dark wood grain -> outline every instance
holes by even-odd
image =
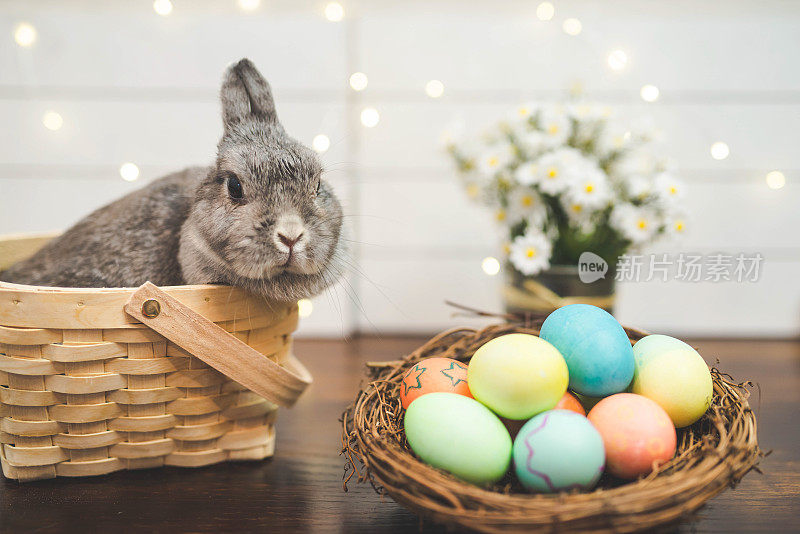
[[[357,338],[347,343],[339,341],[296,341],[296,352],[315,376],[315,383],[293,409],[280,411],[276,456],[267,462],[226,464],[193,470],[172,468],[120,473],[94,479],[60,479],[23,484],[5,480],[0,484],[0,529],[4,532],[123,532],[132,531],[155,532],[417,532],[420,520],[389,499],[382,499],[367,485],[351,484],[349,493],[342,492],[342,459],[339,455],[341,426],[337,418],[358,390],[364,361],[393,359],[422,343],[423,338]],[[800,530],[800,341],[730,341],[694,340],[706,359],[739,379],[751,379],[761,387],[751,402],[758,415],[760,443],[773,453],[762,462],[763,475],[751,472],[738,487],[719,495],[694,518],[678,527],[678,532],[791,532]],[[423,531],[439,532],[439,528],[425,524]]]

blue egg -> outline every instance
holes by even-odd
[[[612,315],[601,308],[585,304],[573,304],[557,309],[548,316],[541,327],[540,337],[555,346],[566,360],[569,372],[569,388],[582,395],[594,397],[602,397],[621,392],[629,386],[634,374],[634,358],[631,344],[623,328]]]
[[[521,483],[529,490],[550,493],[579,489],[588,490],[593,488],[603,473],[605,462],[605,450],[602,437],[586,417],[568,410],[558,409],[544,412],[531,419],[521,428],[514,441],[513,450],[514,469]]]

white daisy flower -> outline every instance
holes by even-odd
[[[549,106],[541,110],[538,117],[538,124],[539,128],[545,135],[547,146],[554,147],[564,145],[568,139],[571,133],[571,121],[562,106]]]
[[[501,240],[500,250],[503,258],[506,259],[508,258],[511,252],[511,242],[506,235]]]
[[[521,186],[513,189],[509,197],[509,203],[508,207],[509,221],[514,224],[522,220],[528,221],[529,225],[538,227],[542,226],[546,218],[547,214],[545,203],[541,196],[534,188],[530,187]]]
[[[566,190],[574,179],[580,175],[581,167],[585,165],[585,158],[576,150],[572,148],[563,148],[547,153],[536,161],[536,175],[535,182],[543,192],[552,195],[556,195]]]
[[[493,144],[478,157],[477,165],[479,170],[483,173],[489,176],[493,176],[497,173],[505,169],[508,164],[512,162],[515,156],[515,150],[512,144],[505,141],[501,141]]]
[[[611,213],[610,220],[611,225],[627,239],[636,244],[641,244],[651,239],[660,228],[660,222],[656,212],[645,207],[639,207],[625,203],[615,206]]]
[[[538,130],[532,130],[515,134],[515,136],[520,147],[526,154],[532,157],[536,157],[543,151],[549,147],[547,135],[543,132]]]
[[[487,188],[490,184],[490,180],[487,180],[487,176],[479,172],[473,170],[465,172],[460,175],[461,180],[468,198],[473,201],[489,200],[485,198],[487,192]]]
[[[567,195],[563,195],[560,199],[562,207],[567,215],[569,224],[571,227],[580,229],[580,231],[586,234],[591,233],[596,229],[595,211],[577,202],[571,200]]]
[[[631,199],[642,200],[653,193],[653,185],[652,180],[639,174],[634,174],[623,177],[623,185],[627,194]]]
[[[541,106],[533,102],[528,102],[519,105],[509,112],[506,119],[502,121],[507,131],[512,134],[517,138],[534,129],[533,119],[535,118]]]
[[[505,207],[500,206],[494,209],[493,218],[496,223],[500,225],[508,225],[509,216],[508,211]]]
[[[581,173],[572,180],[564,196],[570,203],[580,205],[586,210],[592,211],[603,207],[607,205],[611,198],[611,191],[607,177],[603,171],[598,167],[589,163],[584,168]]]
[[[517,106],[514,110],[512,114],[513,117],[518,120],[527,120],[535,116],[538,111],[540,110],[541,106],[539,103],[533,102],[526,102]]]
[[[601,158],[607,158],[617,153],[625,151],[628,147],[631,141],[632,137],[631,131],[619,124],[615,123],[607,122],[597,136],[595,150]]]
[[[509,258],[513,266],[521,273],[528,276],[536,274],[550,266],[549,261],[552,250],[552,245],[550,241],[544,233],[537,229],[529,229],[524,235],[516,237],[511,244]]]
[[[529,161],[519,166],[516,170],[514,176],[520,184],[528,186],[538,183],[539,178],[538,171],[538,167],[537,163],[533,161]]]
[[[654,184],[654,191],[657,196],[665,205],[669,206],[673,205],[683,198],[685,192],[683,183],[670,174],[666,173],[661,173],[655,177]]]
[[[686,234],[687,228],[687,224],[686,217],[681,214],[675,213],[677,214],[671,214],[666,217],[664,228],[667,235],[671,237],[680,237]]]

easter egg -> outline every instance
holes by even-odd
[[[406,408],[417,398],[428,393],[437,392],[451,392],[471,397],[467,379],[467,365],[454,359],[435,357],[422,360],[410,368],[403,377],[400,389],[400,397],[403,408]]]
[[[630,393],[620,393],[608,397],[597,403],[588,414],[588,418],[602,436],[606,453],[606,470],[619,478],[631,479],[650,473],[654,462],[664,463],[675,455],[677,441],[675,429],[669,416],[657,403],[643,396]]]
[[[584,304],[572,304],[557,309],[546,318],[541,328],[540,337],[555,346],[565,359],[569,370],[569,389],[586,396],[602,397],[626,390],[633,377],[634,363],[632,347],[624,330],[614,317],[601,308]]]
[[[534,335],[514,333],[498,337],[487,342],[474,353],[468,368],[468,384],[473,397],[501,416],[510,419],[526,419],[546,410],[552,409],[565,393],[568,381],[568,370],[564,359],[555,347]]]
[[[564,409],[569,410],[584,416],[586,415],[586,412],[581,404],[576,397],[575,397],[568,392],[567,391],[558,402],[554,408],[555,409]]]
[[[633,348],[635,364],[634,378],[632,384],[632,392],[652,399],[668,413],[676,427],[685,427],[697,421],[707,410],[712,400],[713,384],[709,369],[702,357],[689,345],[677,339],[663,335],[649,335],[637,342]]]
[[[575,489],[592,489],[603,473],[605,461],[605,451],[602,437],[587,418],[569,410],[555,409],[539,414],[527,422],[519,432],[514,442],[513,451],[514,469],[521,483],[530,490],[551,493]]]
[[[508,469],[511,458],[512,442],[507,430],[497,416],[479,402],[463,395],[444,392],[435,392],[418,397],[405,412],[404,422],[406,438],[412,450],[426,463],[449,472],[466,481],[477,484],[487,484],[501,479]]]

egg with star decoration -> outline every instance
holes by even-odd
[[[403,409],[407,409],[414,400],[426,394],[437,392],[443,392],[459,394],[472,398],[468,382],[468,365],[454,359],[439,357],[434,357],[422,360],[413,365],[404,375],[400,385],[400,398]]]

